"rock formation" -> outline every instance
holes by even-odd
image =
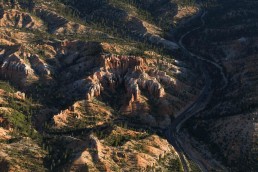
[[[43,25],[41,21],[36,19],[29,14],[24,12],[20,12],[19,10],[10,9],[12,10],[1,10],[0,13],[2,13],[0,16],[0,26],[3,27],[14,27],[30,29],[42,29]]]
[[[116,6],[109,8],[105,7],[106,11],[92,11],[92,16],[103,17],[103,13],[112,18],[120,17],[117,23],[112,22],[99,25],[96,20],[88,22],[88,18],[82,20],[83,14],[74,17],[69,11],[74,10],[79,14],[75,7],[63,4],[59,1],[54,2],[50,0],[42,1],[4,0],[5,4],[0,2],[0,80],[0,148],[0,171],[38,171],[58,171],[63,169],[73,171],[115,171],[120,168],[124,171],[133,171],[170,170],[171,166],[181,168],[179,158],[173,147],[166,140],[155,134],[151,127],[157,128],[157,132],[169,126],[176,112],[180,111],[185,105],[195,98],[199,88],[195,87],[190,89],[191,83],[183,80],[192,70],[190,66],[178,63],[168,54],[161,55],[157,49],[153,48],[145,38],[174,49],[176,45],[162,38],[162,29],[155,24],[143,19],[138,14],[138,10],[133,13]],[[166,13],[161,7],[162,14]]]

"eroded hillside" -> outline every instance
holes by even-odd
[[[195,100],[200,91],[203,84],[203,79],[194,63],[186,61],[181,53],[175,51],[177,44],[162,38],[165,32],[166,20],[158,26],[156,22],[161,18],[176,16],[177,22],[188,16],[185,12],[180,15],[176,9],[177,3],[168,2],[156,9],[161,12],[157,19],[149,20],[144,11],[139,11],[135,4],[129,4],[125,1],[111,1],[107,3],[101,3],[84,14],[75,15],[69,7],[57,1],[46,1],[36,0],[20,1],[1,1],[0,8],[0,66],[1,90],[0,139],[1,143],[0,158],[0,171],[120,171],[137,171],[141,170],[150,171],[158,170],[163,171],[182,171],[182,166],[178,154],[175,150],[162,135],[162,129],[168,127],[173,119],[190,103]],[[155,2],[146,2],[141,8],[148,10],[148,5],[156,6]],[[199,10],[191,5],[190,16]],[[118,22],[111,22],[113,17],[119,18]],[[175,55],[171,56],[168,51],[173,50]],[[107,22],[99,25],[101,20]],[[107,16],[102,19],[97,16]],[[94,4],[96,2],[86,1]],[[85,17],[86,22],[81,18]]]
[[[0,171],[154,171],[257,171],[257,59],[257,14],[258,3],[254,1],[220,0],[198,1],[186,0],[182,1],[174,0],[72,0],[2,0],[0,4],[0,144]]]

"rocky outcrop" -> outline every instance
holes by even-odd
[[[169,171],[172,163],[181,166],[178,157],[172,146],[164,139],[154,134],[150,128],[166,128],[177,111],[184,107],[187,102],[181,100],[181,90],[177,89],[178,83],[177,77],[181,71],[169,57],[161,57],[153,48],[146,45],[143,41],[149,41],[175,49],[176,45],[160,37],[162,30],[153,23],[142,19],[137,8],[132,7],[135,12],[127,11],[114,5],[104,11],[97,12],[90,8],[93,15],[88,16],[97,16],[102,25],[100,29],[106,33],[95,30],[97,26],[92,17],[89,23],[82,24],[87,19],[76,22],[82,15],[77,18],[71,16],[64,11],[71,8],[78,13],[77,9],[66,6],[59,1],[45,0],[5,0],[0,6],[0,78],[11,83],[0,81],[0,87],[7,91],[0,90],[0,171],[68,171],[116,171],[120,169],[124,171]],[[193,99],[193,95],[188,91],[185,85],[179,86],[184,92],[184,98]],[[106,17],[112,18],[111,22],[103,24],[102,20]],[[91,1],[98,6],[100,1],[93,0],[77,2],[86,3]],[[141,52],[141,56],[123,55],[114,54],[137,54]],[[122,42],[121,35],[129,36]],[[115,18],[120,18],[117,22],[113,24]],[[35,143],[42,140],[40,146]],[[129,40],[137,38],[137,42]],[[163,3],[163,0],[155,4]],[[10,84],[15,86],[13,89]],[[112,34],[111,38],[108,34]]]
[[[113,90],[118,86],[119,86],[123,83],[125,88],[127,92],[127,96],[136,101],[139,99],[141,90],[147,90],[150,95],[158,99],[164,97],[165,93],[164,89],[155,77],[151,77],[147,74],[148,68],[141,57],[129,56],[105,55],[102,55],[100,58],[103,66],[100,67],[100,71],[96,72],[92,76],[88,77],[88,81],[90,84],[89,89],[89,93],[87,93],[87,100],[91,100],[95,97],[100,95],[102,89],[109,88]]]
[[[30,63],[32,66],[32,67],[36,73],[40,76],[51,76],[52,71],[52,67],[50,66],[41,59],[40,58],[38,55],[33,55],[35,56],[31,56],[30,59],[29,57]]]
[[[157,78],[158,82],[163,83],[166,85],[172,84],[170,85],[176,85],[176,79],[175,79],[168,75],[167,74],[166,72],[157,70],[155,69],[151,70],[150,69],[149,74],[150,76],[155,77]]]
[[[125,114],[141,115],[142,122],[143,121],[154,126],[158,125],[162,123],[164,126],[169,125],[170,117],[168,116],[173,116],[174,111],[170,108],[173,106],[170,102],[174,97],[166,93],[164,86],[174,88],[176,84],[175,79],[168,75],[165,72],[155,69],[155,65],[151,66],[142,57],[128,56],[114,55],[108,54],[110,55],[102,55],[94,59],[100,66],[92,68],[96,71],[85,79],[78,80],[72,84],[69,90],[80,91],[80,93],[85,92],[87,101],[90,102],[100,97],[110,91],[116,93],[118,88],[124,88],[125,94],[121,100],[122,106],[120,107],[120,111]],[[155,100],[155,108],[157,108],[157,112],[162,120],[158,121],[151,115],[151,108],[146,102],[146,98]],[[165,64],[169,66],[168,63],[163,63]]]
[[[143,136],[146,134],[140,132],[136,132],[131,130],[126,130],[122,128],[117,127],[108,135],[104,139],[100,139],[94,135],[87,136],[87,139],[82,140],[80,139],[76,139],[71,137],[63,138],[63,142],[67,143],[67,149],[73,148],[73,152],[72,153],[75,157],[69,167],[72,171],[77,171],[80,169],[87,169],[90,171],[115,171],[115,169],[119,169],[125,171],[129,171],[133,170],[140,171],[150,171],[151,169],[162,170],[168,170],[171,168],[176,168],[176,165],[181,165],[177,164],[171,165],[174,160],[175,163],[178,159],[178,156],[175,151],[173,147],[165,140],[155,135],[151,135],[139,140],[135,138]],[[119,145],[119,150],[115,147],[110,145],[109,140],[112,137],[119,137],[119,135],[127,135],[128,137],[132,137],[132,139],[127,141],[123,144]],[[74,149],[75,144],[78,146]]]
[[[85,104],[82,103],[84,102],[76,102],[76,103],[69,107],[69,108],[62,111],[58,114],[54,115],[53,119],[54,125],[53,123],[54,128],[58,128],[67,127],[71,124],[69,122],[72,118],[73,123],[75,120],[79,120],[82,119],[83,115],[84,115],[82,111],[79,110],[85,108]],[[71,125],[70,127],[72,127]]]
[[[27,64],[25,62],[17,53],[13,54],[3,60],[0,69],[0,73],[2,77],[3,78],[7,78],[13,81],[22,85],[25,85],[27,81],[33,78],[34,76],[34,72],[31,67]]]
[[[30,29],[41,29],[43,26],[42,22],[40,20],[36,19],[29,14],[24,12],[21,12],[17,10],[11,9],[13,10],[3,10],[3,8],[0,12],[1,13],[0,16],[0,26],[3,27],[14,27]]]
[[[178,85],[178,80],[172,76],[180,73],[179,68],[174,65],[172,61],[167,61],[163,59],[158,60],[152,59],[154,58],[145,59],[141,57],[100,53],[103,52],[102,44],[92,42],[70,41],[67,40],[60,43],[52,45],[57,55],[55,59],[56,69],[60,71],[58,75],[63,76],[58,79],[65,87],[60,88],[60,94],[70,95],[68,99],[72,97],[71,95],[86,99],[88,102],[92,102],[98,99],[102,99],[104,95],[114,94],[114,95],[118,94],[118,89],[123,92],[119,99],[118,105],[118,109],[124,114],[131,115],[140,115],[142,120],[143,121],[154,126],[162,124],[164,127],[169,124],[170,119],[175,113],[185,102],[180,100],[170,93],[173,91],[176,92],[180,89],[187,88],[187,84],[182,84]],[[112,97],[104,100],[112,102]],[[157,122],[154,116],[156,116],[160,119]],[[158,65],[162,69],[160,70],[156,69]],[[188,94],[189,98],[193,98],[191,94]],[[175,104],[170,102],[176,102]]]
[[[143,122],[156,126],[160,125],[165,126],[169,125],[170,119],[186,102],[181,100],[173,95],[173,91],[176,93],[183,88],[187,89],[187,85],[179,82],[174,76],[180,74],[179,67],[175,66],[173,60],[169,60],[161,59],[157,60],[153,58],[146,59],[141,57],[100,53],[104,51],[102,45],[96,42],[69,41],[67,40],[57,43],[48,43],[37,46],[42,48],[48,54],[46,58],[50,61],[53,68],[44,60],[36,54],[29,57],[29,63],[36,76],[51,76],[54,71],[56,79],[64,86],[59,89],[57,94],[65,95],[70,100],[74,97],[87,100],[88,104],[98,100],[107,102],[118,101],[112,103],[118,108],[121,113],[128,115],[138,115]],[[64,119],[72,117],[73,121],[77,119],[71,114],[73,113],[63,111],[66,113],[61,113],[57,115]],[[68,120],[64,120],[64,122],[60,122],[60,126],[70,125]],[[193,98],[191,94],[183,96],[189,96],[189,100]],[[119,91],[121,91],[121,95],[118,97]],[[112,95],[109,97],[103,98],[107,95]],[[186,69],[184,73],[188,71]],[[56,118],[54,121],[58,121]]]
[[[44,55],[40,55],[36,53],[32,50],[23,45],[15,46],[17,45],[7,45],[5,46],[0,47],[0,77],[3,79],[8,79],[13,82],[23,87],[26,85],[28,86],[31,83],[38,80],[40,78],[51,78],[55,71],[55,68],[47,63],[45,60],[52,57],[53,53],[48,51],[50,51],[53,49],[47,50],[48,47],[43,47],[47,49],[41,51],[45,53]]]
[[[103,125],[106,121],[110,119],[112,115],[112,111],[108,108],[102,104],[99,104],[96,102],[78,101],[73,104],[73,105],[68,107],[67,109],[63,110],[58,113],[53,113],[55,114],[52,121],[51,128],[56,130],[63,129],[72,129],[76,127],[81,127],[79,128],[88,127],[95,127]],[[38,117],[41,118],[41,116]]]

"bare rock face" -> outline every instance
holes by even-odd
[[[102,86],[101,87],[100,83],[96,83],[94,84],[90,84],[89,86],[89,90],[86,96],[86,100],[92,100],[93,97],[96,97],[100,95]]]
[[[157,78],[158,82],[163,83],[166,85],[173,84],[171,85],[175,85],[176,83],[175,79],[166,74],[166,72],[157,70],[155,69],[151,70],[150,69],[149,75],[154,77],[155,76]]]
[[[13,82],[23,87],[37,80],[42,77],[48,78],[52,78],[51,77],[54,72],[54,68],[43,60],[44,57],[40,56],[34,52],[23,45],[5,45],[0,47],[0,77],[3,79],[8,79]]]
[[[102,55],[100,58],[103,66],[100,68],[100,72],[96,72],[91,76],[87,79],[93,84],[96,83],[96,79],[98,81],[95,87],[90,87],[90,96],[88,96],[87,100],[91,100],[95,96],[99,96],[101,89],[100,83],[104,88],[106,87],[113,88],[124,83],[127,92],[127,96],[131,97],[134,101],[138,100],[140,93],[140,89],[147,90],[149,94],[156,98],[160,98],[165,95],[164,88],[160,84],[154,77],[150,77],[146,72],[149,68],[144,64],[143,59],[139,57],[129,56],[125,56],[109,55],[111,56]]]
[[[33,69],[40,75],[45,76],[50,76],[52,72],[51,69],[51,67],[41,59],[40,58],[38,55],[34,55],[35,56],[31,56],[29,59]]]
[[[15,82],[20,82],[20,84],[24,84],[29,80],[34,77],[33,71],[29,65],[25,63],[25,61],[17,54],[13,54],[11,55],[2,61],[2,63],[0,69],[1,76],[4,78],[9,78],[9,79],[14,81]]]

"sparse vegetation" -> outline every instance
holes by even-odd
[[[249,131],[241,132],[224,132],[221,128],[226,127],[232,123],[217,122],[220,120],[257,111],[256,90],[252,85],[256,85],[256,63],[252,64],[240,61],[250,55],[249,61],[257,61],[257,57],[250,57],[257,51],[257,47],[252,45],[256,42],[255,8],[256,2],[247,1],[225,2],[213,0],[73,0],[0,0],[0,52],[1,78],[6,81],[0,81],[1,96],[0,119],[0,154],[0,170],[11,168],[32,171],[106,171],[169,171],[183,172],[183,164],[172,147],[164,138],[164,132],[177,113],[190,103],[199,100],[198,95],[207,78],[203,78],[202,70],[206,67],[212,82],[209,90],[212,94],[211,100],[203,111],[199,111],[198,117],[188,120],[184,126],[194,138],[207,146],[211,154],[228,166],[233,166],[235,171],[250,166],[249,171],[255,169],[256,161],[252,157],[257,151],[257,142],[253,146],[245,138],[250,137]],[[172,44],[189,28],[200,23],[200,12],[204,9],[210,11],[204,17],[208,24],[196,30],[184,40],[193,51],[210,59],[222,67],[231,83],[225,90],[220,90],[220,78],[215,68],[201,64],[180,49],[170,49],[161,41],[167,41],[168,45]],[[190,171],[196,172],[201,170],[194,162],[190,161]],[[237,154],[238,148],[242,158],[229,161],[229,156]],[[239,138],[238,133],[246,136],[229,145],[229,138]],[[232,10],[227,13],[215,13],[223,7]],[[177,14],[183,9],[188,15],[179,18]],[[198,15],[191,23],[186,22],[194,13]],[[249,147],[238,147],[237,142],[247,143]],[[228,52],[240,48],[244,51],[234,53]],[[233,41],[233,46],[222,49]],[[251,154],[245,155],[246,150],[252,150]],[[251,116],[246,121],[251,124]],[[239,119],[235,124],[240,124]]]

